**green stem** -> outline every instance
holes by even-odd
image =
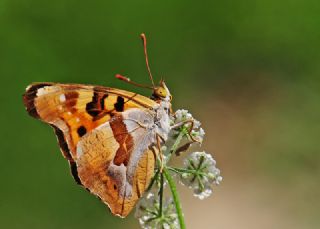
[[[159,199],[160,197],[159,201],[160,205],[159,210],[159,217],[162,217],[163,215],[163,188],[164,180],[163,173],[160,173],[160,191],[159,196],[160,194]]]
[[[178,194],[175,183],[172,177],[167,169],[168,168],[163,168],[163,173],[167,181],[171,191],[175,206],[178,217],[179,222],[180,226],[181,229],[185,229],[186,228],[184,220],[184,216],[183,215],[181,206]]]
[[[149,192],[157,179],[160,172],[160,170],[157,170],[150,183],[146,191]]]
[[[185,134],[184,130],[183,132],[182,130],[177,137],[175,141],[175,142],[171,148],[170,153],[173,154],[177,149],[182,139]]]
[[[171,148],[167,157],[166,162],[170,161],[171,156],[173,155],[178,148],[180,143],[182,140],[185,134],[185,131],[181,131],[178,135],[174,143]]]
[[[206,172],[202,172],[198,170],[190,169],[175,168],[173,167],[167,167],[167,169],[178,174],[185,173],[191,173],[197,175],[207,176],[207,173]]]

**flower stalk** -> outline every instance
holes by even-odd
[[[165,167],[163,171],[163,172],[165,176],[171,191],[175,206],[179,222],[180,227],[181,229],[185,229],[186,228],[185,223],[184,216],[182,212],[182,209],[178,194],[175,183],[172,177],[169,173],[167,169]]]

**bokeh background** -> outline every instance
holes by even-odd
[[[208,200],[201,201],[193,197],[190,191],[184,187],[179,188],[188,228],[212,229],[257,228],[320,228],[320,194],[319,190],[320,160],[319,144],[320,128],[320,28],[320,2],[311,0],[225,1],[100,1],[59,0],[51,1],[29,0],[0,0],[0,73],[1,83],[0,180],[0,228],[139,228],[137,220],[131,215],[125,219],[114,217],[100,201],[75,184],[69,173],[68,163],[61,156],[52,130],[46,125],[27,116],[21,98],[26,86],[32,82],[50,81],[55,82],[96,84],[133,90],[149,96],[149,90],[138,89],[114,79],[116,72],[126,75],[138,82],[149,83],[146,71],[139,33],[146,32],[148,39],[149,56],[153,73],[158,80],[164,76],[174,96],[174,109],[183,108],[189,109],[195,117],[202,121],[206,136],[203,148],[214,155],[225,179]]]

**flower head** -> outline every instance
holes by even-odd
[[[181,175],[181,182],[188,187],[193,189],[194,195],[200,199],[203,199],[211,195],[213,185],[218,185],[222,181],[222,177],[220,175],[220,170],[216,166],[216,162],[209,153],[202,152],[194,152],[184,161],[185,171]]]
[[[195,119],[194,118],[191,113],[187,112],[189,111],[184,109],[180,109],[175,112],[175,115],[171,117],[171,125],[173,128],[175,136],[181,132],[185,133],[187,137],[191,138],[192,141],[196,141],[197,142],[202,143],[205,133],[203,129],[201,127],[201,122]]]
[[[147,229],[163,229],[161,228],[170,229],[178,229],[179,225],[175,208],[173,201],[170,199],[163,200],[162,208],[162,212],[160,212],[160,205],[158,196],[149,191],[141,200],[140,200],[136,208],[135,217],[138,218],[140,224],[142,228]]]

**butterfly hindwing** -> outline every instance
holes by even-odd
[[[134,108],[112,117],[110,121],[93,130],[81,139],[77,147],[77,159],[78,175],[84,186],[108,205],[113,214],[123,217],[129,214],[135,204],[148,186],[153,175],[155,159],[156,149],[152,148],[155,138],[154,133],[148,131],[141,123],[152,122],[148,112]]]

